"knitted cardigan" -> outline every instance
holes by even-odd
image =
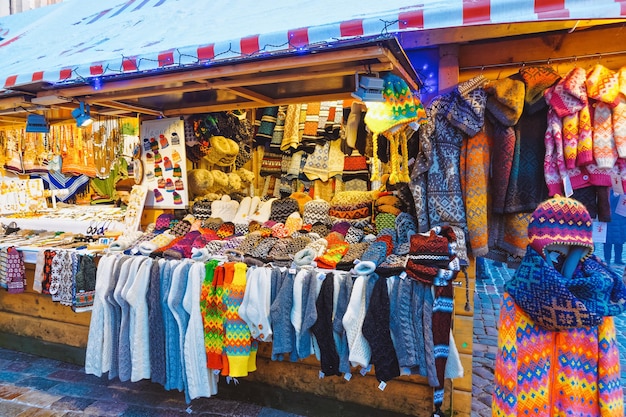
[[[606,317],[599,326],[576,328],[558,332],[546,330],[540,327],[517,305],[509,294],[505,292],[500,313],[498,345],[495,369],[495,385],[492,407],[493,417],[511,417],[523,415],[550,416],[560,415],[579,416],[622,417],[624,413],[623,394],[620,384],[619,354],[613,317]]]
[[[418,231],[423,232],[435,226],[446,223],[460,227],[465,231],[467,227],[460,178],[460,166],[461,146],[466,137],[476,135],[483,126],[485,105],[487,97],[482,85],[486,79],[482,77],[478,77],[461,84],[452,92],[435,98],[427,108],[428,122],[419,130],[420,148],[411,176],[411,183],[418,223]]]

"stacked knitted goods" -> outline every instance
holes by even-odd
[[[361,228],[369,226],[372,220],[372,205],[375,193],[371,192],[355,191],[344,191],[336,193],[330,203],[329,215],[333,222],[342,221],[346,221]]]

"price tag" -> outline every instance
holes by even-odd
[[[382,381],[381,381],[378,387],[379,390],[384,391],[384,390],[386,387],[386,382]]]
[[[407,278],[407,274],[406,271],[404,271],[398,276],[402,279],[406,279]]]
[[[319,379],[324,379],[325,375],[326,374],[322,371],[319,371]]]
[[[593,224],[592,234],[592,238],[593,242],[600,243],[605,243],[606,241],[607,227],[607,223],[605,222],[594,221]]]
[[[344,375],[344,379],[347,381],[350,381],[352,377],[352,374],[351,373],[347,373]]]

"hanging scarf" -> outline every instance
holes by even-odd
[[[505,283],[505,289],[520,307],[540,326],[548,330],[558,331],[573,328],[598,326],[604,317],[618,315],[626,310],[626,287],[618,274],[593,255],[580,263],[571,279],[565,277],[533,249],[528,246],[526,254],[511,281]]]

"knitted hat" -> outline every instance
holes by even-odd
[[[212,216],[210,218],[203,220],[203,227],[206,228],[216,231],[220,228],[224,221],[221,218]]]
[[[271,227],[271,233],[273,237],[282,238],[287,238],[290,234],[288,229],[285,227],[284,223],[277,223]]]
[[[235,232],[234,232],[236,236],[243,236],[249,233],[249,228],[247,223],[234,223],[235,227]]]
[[[568,245],[581,246],[589,250],[585,256],[590,255],[594,249],[592,238],[592,220],[585,206],[577,200],[558,196],[540,203],[531,216],[528,229],[529,246],[542,256],[547,259],[546,247],[553,245]]]
[[[344,270],[349,270],[353,267],[356,260],[360,260],[363,254],[369,247],[369,243],[365,242],[359,243],[350,243],[348,250],[337,264],[337,269]]]
[[[153,152],[158,152],[159,147],[158,143],[154,137],[150,138],[150,147]]]
[[[362,238],[363,238],[364,232],[361,228],[351,225],[345,235],[345,238],[348,243],[353,244],[361,242]]]
[[[312,225],[319,222],[326,224],[330,224],[331,222],[329,214],[330,207],[330,203],[324,200],[319,199],[315,199],[308,202],[304,205],[303,219],[303,223]]]
[[[318,234],[320,237],[324,237],[328,235],[330,233],[330,229],[328,225],[321,223],[318,222],[311,226],[310,232]]]
[[[182,170],[179,164],[175,164],[173,170],[173,176],[178,178],[182,177]]]
[[[272,202],[271,207],[270,219],[274,220],[278,222],[284,223],[289,216],[290,215],[295,212],[299,212],[299,205],[296,199],[290,198],[285,198],[283,199],[277,199]]]
[[[227,221],[222,224],[219,228],[216,233],[220,238],[224,239],[235,234],[235,226],[233,222]]]
[[[368,110],[364,119],[366,125],[373,135],[372,140],[373,149],[372,172],[372,180],[380,180],[378,169],[379,162],[378,155],[378,134],[394,132],[388,138],[394,141],[394,145],[398,145],[395,134],[397,132],[403,132],[410,123],[416,125],[426,123],[427,117],[423,106],[418,97],[414,96],[406,82],[396,75],[391,73],[383,75],[384,85],[383,94],[384,102],[367,103]],[[396,166],[398,146],[391,146],[392,153],[391,160],[395,159],[392,164],[392,171],[396,177],[399,173],[395,172],[399,166],[399,161]],[[404,170],[408,170],[408,153],[406,149],[406,135],[402,140],[404,163]],[[404,172],[405,177],[403,181],[408,179],[408,173]]]
[[[280,239],[273,237],[269,236],[264,238],[251,250],[247,253],[251,256],[258,259],[264,260],[267,258],[270,251],[274,245]]]
[[[167,178],[165,182],[165,187],[166,191],[171,192],[172,192],[175,190],[175,186],[171,178]]]
[[[330,231],[333,232],[337,232],[344,236],[344,238],[351,226],[350,222],[340,221],[333,225]]]
[[[558,81],[560,78],[559,74],[552,68],[548,66],[525,66],[518,70],[526,86],[525,101],[525,106],[529,109],[530,113],[534,113],[536,109],[545,107],[544,92]]]
[[[299,212],[295,212],[290,215],[289,215],[285,221],[285,226],[288,231],[290,235],[297,231],[301,229],[303,224],[302,219]]]
[[[175,190],[172,195],[174,204],[178,205],[182,205],[183,201],[182,200],[182,196],[178,193]]]
[[[524,107],[525,91],[525,86],[523,82],[509,77],[491,82],[484,87],[486,92],[489,94],[486,107],[496,119],[504,126],[513,126],[517,123],[522,113]]]
[[[162,156],[157,150],[154,154],[154,162],[155,164],[159,164],[163,161]]]
[[[229,166],[233,165],[239,151],[239,145],[234,141],[223,136],[212,136],[209,141],[211,146],[204,158],[211,164],[221,166]]]
[[[187,233],[175,244],[171,247],[167,249],[163,252],[164,257],[176,259],[187,258],[191,257],[192,246],[196,238],[202,235],[199,231],[193,231]]]
[[[168,147],[169,145],[169,143],[166,137],[162,134],[159,137],[159,143],[162,149],[164,149]]]
[[[164,198],[162,194],[158,189],[153,189],[154,197],[155,202],[160,202],[164,201]]]
[[[308,193],[302,192],[293,192],[289,197],[297,201],[299,209],[300,214],[304,214],[304,208],[306,203],[312,200],[312,199]]]

